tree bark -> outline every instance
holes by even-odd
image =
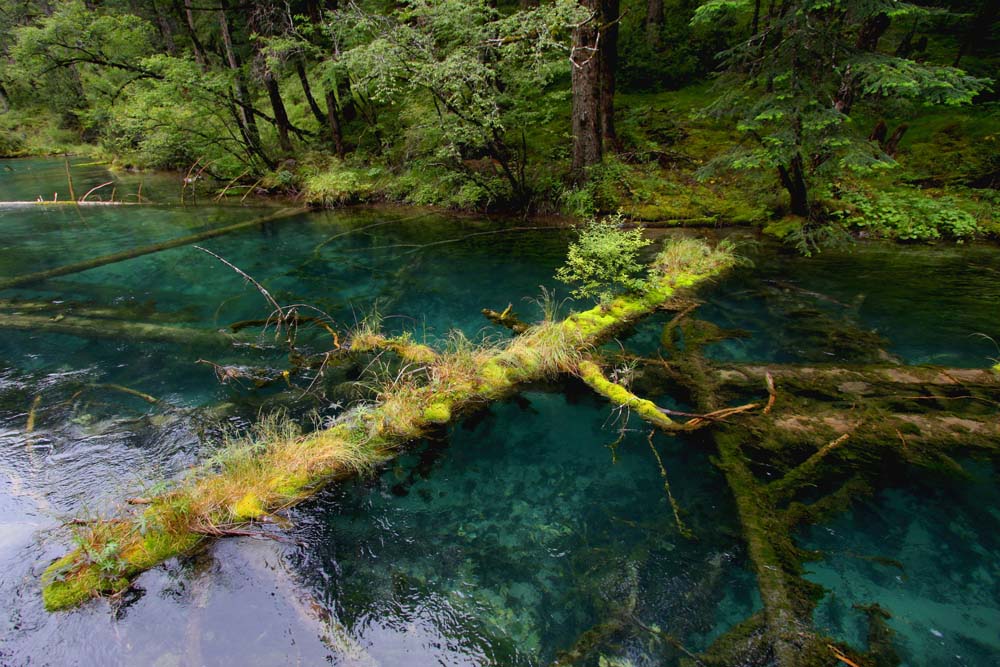
[[[161,12],[155,1],[150,3],[152,13],[154,14],[158,28],[166,50],[169,55],[176,56],[177,52],[176,45],[173,38],[173,30],[168,16]]]
[[[339,118],[336,94],[332,89],[326,92],[327,116],[327,120],[335,150],[338,157],[343,157],[345,153],[341,124]]]
[[[664,17],[663,0],[648,0],[647,4],[646,23],[646,31],[647,41],[649,45],[653,50],[657,50],[661,45],[661,31]]]
[[[891,21],[890,17],[884,13],[880,13],[869,17],[862,23],[857,37],[855,46],[860,50],[874,52],[877,48],[879,40],[889,28]]]
[[[801,155],[796,154],[788,166],[778,166],[779,174],[782,184],[789,193],[790,201],[790,211],[795,215],[809,217],[809,209],[808,194]]]
[[[305,65],[304,58],[301,56],[295,59],[294,67],[302,88],[305,97],[310,108],[320,127],[323,127],[326,123],[326,117],[313,96]]]
[[[175,9],[179,14],[184,16],[185,24],[190,39],[192,43],[192,49],[196,62],[204,68],[206,68],[208,64],[204,48],[197,35],[190,0],[184,0],[182,7],[179,0],[174,0]]]
[[[571,59],[572,111],[572,132],[573,136],[572,159],[572,171],[576,180],[584,180],[586,168],[601,162],[603,156],[601,110],[600,23],[600,0],[580,0],[580,4],[592,13],[591,19],[573,29]]]
[[[618,61],[617,52],[620,11],[620,0],[602,0],[602,21],[599,50],[600,76],[601,89],[600,104],[602,146],[605,151],[610,149],[619,150],[619,143],[614,124],[614,97],[616,85],[615,75]]]
[[[289,121],[276,78],[261,56],[261,64],[263,68],[263,82],[273,110],[280,148],[289,155],[293,149],[289,135]]]
[[[220,7],[218,15],[222,41],[228,66],[234,73],[236,80],[235,98],[236,102],[236,115],[239,122],[241,132],[251,153],[255,154],[262,158],[266,164],[272,164],[261,148],[259,131],[252,109],[252,100],[240,59],[234,47],[227,16],[228,6],[228,0],[220,0]]]

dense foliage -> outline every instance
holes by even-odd
[[[627,218],[664,224],[753,223],[797,239],[832,225],[897,238],[922,240],[997,232],[994,189],[998,183],[997,106],[989,77],[998,66],[996,3],[980,0],[903,3],[886,0],[713,0],[401,0],[257,2],[247,4],[105,0],[0,1],[0,155],[90,151],[124,168],[176,169],[237,196],[252,190],[293,193],[322,206],[381,199],[458,208],[561,212],[587,217],[620,210]]]

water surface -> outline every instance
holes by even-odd
[[[194,556],[144,574],[123,601],[96,601],[72,612],[49,616],[41,608],[37,575],[72,544],[66,518],[109,511],[123,497],[143,494],[200,460],[217,444],[220,427],[246,428],[263,409],[286,404],[293,414],[335,415],[351,398],[342,393],[304,395],[242,381],[220,384],[209,362],[283,369],[288,353],[269,336],[232,349],[7,330],[0,335],[0,596],[0,662],[15,664],[185,665],[189,664],[544,665],[624,610],[697,650],[760,607],[728,492],[699,439],[653,437],[693,540],[679,534],[643,424],[627,422],[575,382],[533,388],[516,400],[493,405],[422,442],[372,477],[334,488],[295,511],[286,542],[227,539]],[[411,211],[362,210],[303,214],[207,241],[203,245],[258,280],[281,304],[310,303],[344,329],[378,311],[386,327],[438,345],[456,327],[473,339],[508,335],[485,322],[479,310],[513,305],[527,320],[540,316],[541,287],[567,292],[551,279],[572,235],[556,228],[525,230],[526,223]],[[884,356],[910,362],[984,367],[998,351],[982,334],[1000,336],[1000,252],[990,245],[964,248],[862,246],[806,260],[772,246],[743,246],[754,262],[701,291],[703,316],[748,335],[712,346],[712,357],[731,361],[852,362]],[[952,487],[924,479],[879,494],[829,525],[813,527],[801,540],[832,555],[809,569],[831,591],[817,609],[817,625],[863,648],[857,604],[880,603],[889,610],[905,665],[996,665],[999,605],[997,471],[980,468],[974,480]],[[4,292],[0,299],[120,308],[168,326],[213,331],[240,320],[268,317],[270,306],[256,289],[208,254],[183,247]],[[0,208],[0,279],[269,214],[261,206],[179,205],[179,185],[167,181],[145,187],[156,206]],[[0,200],[28,199],[66,186],[62,160],[7,161],[14,171],[0,171]],[[680,654],[639,631],[601,643],[589,658],[622,656],[637,665],[677,664]],[[646,321],[624,345],[653,355],[667,314]],[[112,179],[100,167],[73,167],[76,191]],[[320,351],[330,345],[322,329],[303,333],[302,349]],[[159,399],[155,405],[115,387],[127,387]],[[874,565],[873,557],[898,560],[904,569]],[[133,178],[118,190],[136,191]]]

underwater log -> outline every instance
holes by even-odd
[[[307,211],[307,208],[284,208],[270,215],[158,243],[74,263],[42,271],[35,272],[0,280],[0,291],[39,282],[55,277],[71,274],[110,264],[191,244],[296,215]]]
[[[170,343],[206,347],[224,347],[239,339],[235,336],[221,332],[144,322],[123,320],[93,319],[71,315],[63,315],[56,318],[34,315],[0,313],[0,329],[13,329],[34,332],[62,334],[85,338],[109,339],[123,341],[132,340]]]

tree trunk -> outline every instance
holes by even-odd
[[[310,108],[320,127],[323,127],[327,122],[326,117],[313,96],[303,56],[295,59],[294,66],[302,88],[305,97]]]
[[[326,92],[327,116],[327,120],[335,150],[338,157],[343,157],[345,152],[341,124],[339,118],[336,94],[332,89]]]
[[[0,82],[0,114],[7,113],[10,107],[9,102],[9,98],[7,92]]]
[[[992,29],[1000,8],[994,0],[981,0],[980,9],[971,21],[962,39],[953,66],[958,67],[963,56],[967,53],[976,51],[986,39]]]
[[[599,45],[600,27],[600,0],[580,0],[580,4],[592,13],[591,19],[577,26],[572,32],[571,73],[572,97],[572,171],[576,180],[582,180],[588,167],[600,163],[603,156],[601,112],[601,75]]]
[[[809,217],[809,207],[807,187],[804,174],[802,157],[797,154],[788,166],[778,166],[779,174],[782,184],[788,192],[790,197],[790,210],[794,215]]]
[[[650,47],[654,50],[658,50],[661,44],[661,33],[664,15],[663,4],[663,0],[648,0],[647,4],[646,23],[646,31],[647,41]]]
[[[908,129],[909,126],[905,123],[901,123],[885,143],[883,149],[887,155],[894,156],[898,150],[898,146],[902,138]]]
[[[599,59],[601,79],[600,107],[602,144],[605,151],[610,149],[619,150],[619,143],[614,124],[614,109],[615,77],[618,60],[617,55],[620,9],[620,0],[602,0],[601,31],[599,49]]]
[[[150,2],[151,10],[155,17],[164,46],[168,54],[175,57],[177,53],[176,45],[173,38],[173,30],[168,16],[161,12],[156,2]]]
[[[228,9],[228,0],[220,0],[220,7],[218,14],[221,36],[227,62],[229,67],[234,73],[236,80],[235,98],[236,102],[236,113],[242,135],[247,143],[250,152],[259,156],[267,163],[271,163],[261,148],[259,132],[252,108],[252,100],[239,57],[234,48],[232,38],[226,13]]]
[[[206,68],[208,63],[205,54],[205,50],[198,37],[195,27],[191,4],[190,0],[184,0],[183,8],[178,0],[174,0],[175,9],[179,14],[184,16],[185,24],[190,39],[192,43],[192,49],[196,62],[204,68]]]
[[[884,13],[880,13],[869,17],[862,23],[857,37],[855,46],[860,50],[874,52],[877,48],[878,43],[880,39],[889,28],[891,21],[890,17]]]
[[[274,114],[276,127],[278,132],[279,144],[281,148],[286,154],[290,154],[293,149],[289,136],[289,121],[276,78],[266,64],[261,62],[264,69],[263,82],[269,98]]]

